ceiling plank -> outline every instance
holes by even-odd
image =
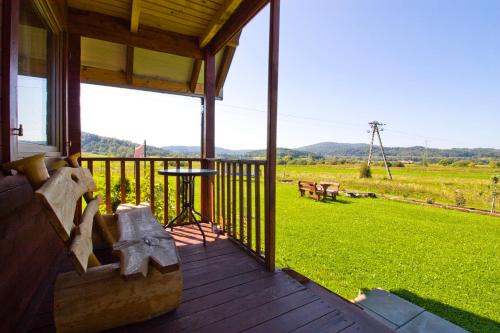
[[[139,24],[139,20],[141,9],[141,0],[132,0],[131,12],[130,27],[130,31],[134,33],[138,33]]]
[[[205,47],[210,49],[214,54],[223,48],[234,36],[240,32],[243,28],[254,16],[258,14],[263,7],[270,1],[268,0],[255,0],[253,1],[243,1],[236,9],[226,22],[212,39],[209,44],[205,46]]]
[[[202,64],[202,60],[197,59],[194,61],[192,73],[190,81],[190,89],[191,93],[195,93],[199,76],[201,69]]]
[[[202,52],[198,45],[198,38],[175,33],[141,26],[141,28],[136,34],[129,31],[129,22],[121,19],[106,15],[85,11],[70,9],[69,12],[68,28],[70,33],[78,34],[82,36],[131,46],[187,57],[198,59],[202,59]]]
[[[80,79],[82,83],[87,83],[127,88],[158,92],[166,92],[187,95],[194,95],[203,96],[203,84],[197,84],[193,94],[189,89],[189,84],[187,83],[169,81],[164,79],[156,79],[134,75],[131,83],[127,83],[126,73],[122,71],[115,71],[85,66],[81,66]]]
[[[208,26],[203,34],[200,38],[200,47],[205,47],[209,43],[219,30],[230,17],[239,5],[241,4],[242,0],[226,0],[223,6],[222,5],[215,15],[213,19]]]
[[[234,47],[227,46],[225,49],[220,63],[216,81],[216,96],[220,96],[221,91],[227,76],[233,58],[236,50],[236,48]]]

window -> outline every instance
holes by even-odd
[[[44,151],[55,153],[59,152],[62,145],[58,132],[63,127],[60,120],[61,104],[56,101],[63,93],[55,89],[58,85],[58,77],[60,73],[58,59],[61,59],[60,37],[52,32],[37,8],[35,8],[34,1],[28,0],[20,0],[19,40],[18,71],[18,124],[23,126],[24,135],[19,137],[18,148],[21,155]]]

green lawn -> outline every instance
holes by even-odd
[[[337,202],[317,202],[308,198],[300,198],[296,186],[277,184],[277,264],[281,267],[290,267],[348,299],[353,299],[359,291],[379,287],[397,294],[473,332],[500,332],[500,263],[498,257],[500,250],[500,218],[484,216],[402,203],[381,199],[351,199],[341,196]]]
[[[484,166],[457,168],[457,167],[433,165],[426,167],[418,165],[411,165],[401,168],[390,168],[393,176],[393,181],[387,181],[384,167],[376,166],[372,168],[373,179],[359,179],[359,165],[288,165],[286,178],[294,181],[303,180],[317,181],[324,180],[341,182],[342,188],[352,190],[369,191],[377,193],[424,200],[431,198],[437,203],[455,204],[455,195],[457,190],[463,194],[466,200],[466,207],[485,209],[490,209],[491,201],[491,191],[489,187],[492,176],[500,174],[500,170]],[[284,166],[278,166],[277,171],[278,181],[283,177]],[[500,206],[497,205],[497,210],[500,210]]]

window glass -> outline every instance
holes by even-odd
[[[43,21],[38,15],[33,6],[33,2],[29,0],[22,0],[20,14],[19,39],[18,80],[18,123],[23,125],[24,135],[18,139],[22,142],[32,143],[42,145],[55,145],[53,132],[53,118],[50,106],[49,89],[51,78],[49,52],[52,36],[51,32],[45,27]]]

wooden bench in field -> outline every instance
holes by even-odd
[[[316,183],[318,182],[304,181],[298,181],[298,188],[300,192],[301,196],[303,196],[306,194],[317,200],[324,200],[327,196],[331,196],[332,200],[336,200],[336,196],[338,195],[340,188],[340,184],[333,182],[322,182]]]
[[[93,197],[92,193],[96,187],[89,170],[79,167],[63,167],[54,173],[35,193],[44,205],[54,230],[66,245],[75,266],[75,271],[61,274],[56,279],[54,295],[54,319],[57,332],[95,332],[149,319],[163,314],[176,308],[180,303],[182,287],[182,277],[179,258],[174,239],[155,219],[149,206],[121,205],[115,215],[100,215],[98,211],[101,196]],[[101,265],[93,250],[99,244],[104,244],[120,257],[120,263]],[[76,226],[73,222],[77,201],[83,196],[87,202],[80,224]]]

